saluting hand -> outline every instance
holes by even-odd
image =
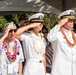
[[[68,18],[63,18],[65,19],[61,19],[58,23],[58,25],[59,25],[63,26],[67,21],[68,23]]]
[[[4,37],[6,38],[8,35],[10,29],[6,29],[4,32]]]
[[[37,27],[38,26],[42,24],[40,23],[32,23],[30,24],[31,28]]]

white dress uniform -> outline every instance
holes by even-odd
[[[29,33],[24,33],[26,34],[22,34],[21,36],[22,44],[23,42],[24,54],[26,59],[26,63],[24,68],[23,75],[45,75],[45,73],[43,61],[43,55],[45,52],[45,45],[43,41],[44,40],[34,34],[33,32],[33,34]],[[37,47],[41,47],[42,45],[43,50],[38,52],[37,52],[35,48],[36,48],[40,49]]]
[[[50,32],[49,32],[47,37],[50,42],[51,42],[54,53],[53,51],[53,59],[52,70],[51,75],[76,75],[76,45],[74,46],[70,46],[66,41],[64,38],[64,37],[60,30],[60,25],[57,25],[53,28],[52,28]],[[72,37],[71,32],[65,29],[64,30],[64,31],[69,40],[69,41],[73,43],[73,41]]]

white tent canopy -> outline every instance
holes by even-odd
[[[51,13],[57,14],[64,10],[68,9],[72,9],[76,10],[76,0],[0,0],[0,15],[6,14],[19,13],[32,12],[38,12]]]
[[[1,13],[0,14],[7,14],[5,13],[9,14],[14,13],[17,12],[15,13],[28,12],[38,12],[51,13],[57,13],[61,12],[57,9],[56,9],[43,1],[39,0],[4,0],[0,1],[0,12],[3,12]]]
[[[60,11],[69,10],[67,9],[72,9],[76,10],[76,0],[47,0],[49,1],[45,0],[43,0],[52,6],[60,10]]]

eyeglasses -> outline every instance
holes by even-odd
[[[10,33],[14,31],[15,32],[18,30],[16,29],[12,29],[9,31]]]

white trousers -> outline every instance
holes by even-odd
[[[24,68],[23,75],[45,75],[45,71],[43,62],[39,62],[38,60],[34,61],[36,60],[31,60],[27,61],[26,59],[26,63]]]

